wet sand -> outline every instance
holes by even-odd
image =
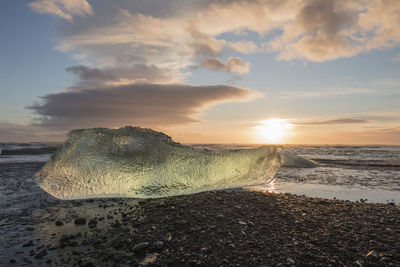
[[[0,231],[2,238],[0,242],[0,266],[135,266],[139,265],[158,266],[263,266],[317,265],[324,266],[400,266],[400,207],[393,204],[376,204],[306,197],[287,194],[278,194],[248,191],[219,191],[167,198],[142,200],[128,199],[106,199],[63,201],[57,200],[42,192],[29,178],[26,183],[19,181],[31,176],[41,165],[30,164],[25,168],[7,172],[1,168],[1,187],[7,187],[6,194],[1,196]]]

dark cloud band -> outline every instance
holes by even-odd
[[[300,125],[323,125],[342,124],[362,124],[371,122],[369,120],[361,119],[355,119],[345,118],[343,119],[337,119],[321,121],[317,121],[301,122],[296,122],[293,124]]]
[[[161,126],[183,124],[197,121],[194,117],[201,110],[211,105],[223,102],[244,101],[258,95],[253,91],[235,87],[219,85],[211,86],[171,85],[147,84],[134,84],[112,87],[105,87],[76,91],[70,91],[47,95],[42,98],[43,102],[27,107],[40,117],[40,124],[46,126],[53,126],[58,128],[85,127],[96,127],[100,126],[115,127],[123,125]]]

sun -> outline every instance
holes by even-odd
[[[257,133],[258,138],[261,142],[265,143],[263,142],[274,144],[282,143],[293,127],[294,126],[285,119],[270,119],[268,120],[260,121],[261,125],[257,126],[254,127]]]

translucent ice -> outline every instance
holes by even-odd
[[[221,151],[210,151],[203,149],[197,149],[176,143],[168,136],[162,133],[137,127],[125,127],[118,129],[110,129],[100,128],[76,130],[72,131],[68,134],[68,139],[36,175],[36,179],[41,188],[50,194],[61,199],[67,199],[120,196],[145,198],[187,194],[213,189],[244,186],[263,183],[273,178],[281,164],[281,148],[274,146],[263,146],[256,149]]]
[[[289,167],[306,168],[310,168],[317,167],[318,165],[318,163],[312,160],[301,157],[285,151],[286,152],[282,152],[281,158],[281,162],[283,167]]]

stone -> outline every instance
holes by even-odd
[[[365,256],[365,257],[370,258],[368,257],[373,258],[377,258],[378,257],[378,253],[374,250],[372,250],[368,252]]]
[[[164,242],[160,241],[157,241],[153,243],[153,248],[158,251],[163,249],[164,245]]]
[[[23,245],[21,246],[23,247],[27,247],[35,245],[34,244],[32,240],[29,241]]]
[[[88,227],[91,228],[95,228],[96,227],[98,222],[97,221],[96,219],[91,219],[88,224]]]
[[[148,248],[149,244],[149,242],[143,242],[141,243],[140,243],[136,245],[132,248],[132,251],[135,253],[139,253],[144,251]]]
[[[44,257],[46,254],[47,256],[47,251],[46,250],[42,250],[34,256],[36,257],[34,258],[38,259]]]
[[[86,224],[86,219],[81,217],[76,219],[75,219],[74,223],[77,225],[82,225]]]
[[[291,258],[287,258],[286,260],[287,264],[294,265],[295,263],[295,261]]]

